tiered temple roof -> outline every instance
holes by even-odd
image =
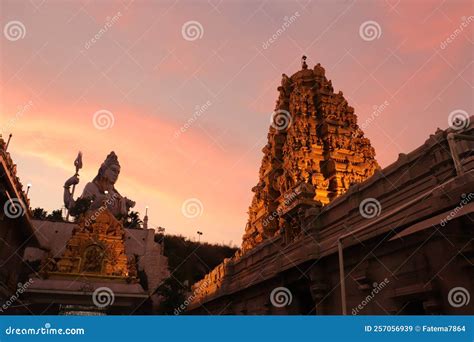
[[[263,149],[264,155],[259,174],[259,182],[252,190],[255,194],[249,209],[249,217],[243,238],[242,248],[243,252],[251,249],[264,240],[282,232],[284,226],[292,223],[286,219],[282,219],[283,209],[300,196],[302,184],[309,198],[324,206],[338,196],[348,190],[351,185],[363,181],[372,175],[379,166],[375,159],[375,151],[357,124],[357,118],[352,107],[347,104],[342,92],[334,93],[331,81],[326,78],[324,68],[318,63],[313,69],[309,69],[304,56],[301,70],[290,77],[283,74],[281,85],[278,89],[280,93],[272,119],[272,123],[268,135],[268,143]]]
[[[259,183],[251,190],[255,193],[249,209],[249,217],[243,238],[242,248],[231,258],[224,261],[193,286],[196,302],[214,293],[222,286],[228,264],[235,264],[247,253],[266,240],[280,236],[285,245],[304,237],[307,232],[316,224],[315,218],[320,212],[321,207],[328,204],[338,196],[346,192],[351,185],[361,182],[372,176],[379,166],[375,159],[375,151],[357,124],[357,119],[353,108],[349,106],[342,92],[334,93],[331,81],[326,78],[324,68],[318,63],[313,70],[309,69],[303,56],[302,69],[290,77],[283,74],[281,85],[278,89],[280,93],[272,118],[272,122],[268,135],[268,142],[262,150],[264,154],[259,173]]]

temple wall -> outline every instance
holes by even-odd
[[[390,285],[390,296],[385,301],[386,312],[394,313],[401,308],[396,304],[416,298],[414,306],[408,308],[411,313],[423,309],[425,313],[463,313],[446,306],[447,291],[456,285],[474,290],[472,271],[474,249],[472,243],[474,232],[472,228],[474,205],[472,201],[474,189],[474,142],[465,140],[459,141],[456,147],[465,174],[457,174],[447,141],[447,134],[454,131],[449,129],[445,131],[439,130],[417,149],[408,154],[400,154],[399,159],[364,182],[354,185],[345,193],[326,206],[315,217],[304,217],[297,223],[308,228],[300,229],[301,233],[289,241],[282,235],[266,240],[243,255],[238,255],[225,263],[223,277],[215,277],[208,290],[190,306],[190,313],[203,313],[202,306],[211,312],[227,307],[229,313],[244,312],[248,314],[279,310],[283,313],[300,313],[309,306],[322,302],[315,312],[323,314],[339,314],[341,305],[340,299],[338,254],[337,243],[339,237],[352,231],[360,230],[356,238],[344,240],[344,250],[346,274],[354,267],[361,285],[347,284],[348,308],[363,299],[369,285],[384,279],[387,271],[382,264],[390,265],[389,269],[395,270],[414,252],[418,256],[395,272],[396,282],[392,279]],[[269,293],[277,286],[283,286],[293,289],[298,306],[278,309],[268,304]],[[379,215],[369,220],[361,216],[359,205],[365,198],[373,198],[380,202],[381,209]],[[381,244],[375,260],[366,246]],[[384,310],[367,306],[369,312],[383,314]],[[444,218],[456,211],[456,218],[443,223]],[[474,123],[463,134],[474,136]],[[470,198],[463,207],[462,212],[458,210],[465,198]],[[359,263],[367,264],[365,271],[361,273]],[[407,234],[396,241],[397,234]],[[463,250],[464,257],[457,254],[459,250]],[[435,274],[442,269],[444,276]],[[252,301],[247,306],[245,297]],[[308,271],[302,277],[300,270]],[[355,281],[350,277],[348,283]]]
[[[465,217],[450,222],[441,233],[435,233],[431,230],[421,231],[404,238],[384,244],[378,248],[379,238],[364,242],[364,246],[349,247],[345,252],[347,313],[351,315],[420,314],[471,314],[474,309],[473,303],[460,308],[453,308],[448,301],[448,293],[453,287],[461,286],[472,291],[474,287],[472,277],[473,247],[466,246],[459,236],[473,236],[469,229],[470,218]],[[302,264],[295,268],[290,269],[264,281],[256,283],[243,290],[231,293],[191,308],[189,314],[226,314],[237,315],[241,314],[274,315],[341,315],[341,299],[338,260],[336,253],[323,258]],[[282,286],[290,290],[292,297],[291,304],[280,308],[271,304],[271,291]],[[464,255],[471,259],[466,260],[458,251],[464,247]],[[378,289],[371,299],[367,300],[374,289]],[[454,244],[447,242],[446,237]],[[451,258],[452,262],[446,264]],[[306,272],[303,276],[302,270]]]

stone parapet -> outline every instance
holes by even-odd
[[[463,210],[474,211],[472,200],[474,196],[474,141],[460,140],[456,147],[465,174],[457,175],[446,136],[454,130],[449,129],[437,131],[420,147],[408,154],[401,154],[396,162],[377,172],[370,178],[363,182],[354,185],[344,194],[322,208],[316,216],[311,218],[311,222],[299,222],[310,227],[292,241],[285,241],[284,236],[279,235],[264,241],[246,253],[238,255],[218,267],[224,267],[223,277],[216,277],[212,280],[220,285],[203,292],[190,307],[191,311],[218,298],[228,296],[273,278],[301,264],[337,254],[337,238],[357,230],[357,239],[346,239],[345,248],[379,236],[398,236],[402,231],[414,229],[420,230],[430,228],[434,224],[441,224],[442,220],[463,203],[467,204]],[[376,204],[374,216],[368,218],[361,215],[361,203],[366,199],[374,199]],[[474,136],[474,122],[461,133],[470,136]]]

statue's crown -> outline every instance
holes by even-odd
[[[102,167],[108,168],[109,167],[113,165],[115,165],[120,166],[117,155],[116,155],[114,151],[113,151],[109,153],[102,165]]]

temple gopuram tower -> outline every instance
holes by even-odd
[[[358,126],[354,108],[349,106],[341,91],[335,94],[331,80],[326,79],[325,70],[319,63],[313,69],[309,69],[303,56],[302,69],[290,77],[283,74],[279,94],[268,135],[268,143],[262,150],[264,154],[259,173],[259,183],[251,190],[255,193],[249,209],[249,217],[243,238],[242,252],[249,250],[264,240],[283,233],[288,234],[298,217],[310,207],[326,205],[338,196],[348,190],[351,185],[362,181],[371,176],[379,167],[375,159],[375,152],[369,141]]]

